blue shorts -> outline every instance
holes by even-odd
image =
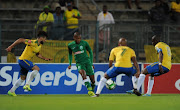
[[[124,67],[118,67],[112,66],[114,67],[109,68],[106,73],[107,73],[108,77],[111,78],[115,77],[120,74],[125,74],[130,77],[130,76],[134,76],[132,75],[136,74],[136,70],[135,67],[126,68]]]
[[[25,60],[18,60],[18,62],[20,66],[21,70],[20,71],[20,75],[27,75],[27,74],[30,69],[31,71],[34,66],[35,66],[31,61]]]
[[[159,63],[158,62],[154,62],[153,64],[147,66],[146,68],[149,74],[151,74],[151,76],[158,76],[162,75],[159,71]],[[164,73],[170,72],[169,71],[169,69],[163,66],[162,67],[164,71]]]

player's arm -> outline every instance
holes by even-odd
[[[86,48],[89,53],[90,57],[91,64],[93,65],[93,53],[91,49],[91,48],[87,42],[86,43]]]
[[[53,59],[44,57],[39,53],[36,54],[37,57],[42,59],[46,61],[51,61]]]
[[[163,68],[162,67],[163,56],[162,49],[157,47],[154,48],[157,50],[157,51],[159,55],[159,70],[162,75],[164,72]]]
[[[76,15],[71,16],[78,19],[81,19],[81,15],[79,11],[77,10],[76,9],[77,13],[77,17]]]
[[[139,65],[138,64],[135,56],[134,55],[131,59],[136,69],[137,73],[135,74],[136,78],[138,78],[140,74],[140,73]]]
[[[109,58],[109,68],[113,66],[113,62],[115,58],[114,51],[112,48]]]
[[[69,63],[68,69],[71,69],[72,57],[72,51],[69,47],[68,45],[68,53],[69,51],[68,55]]]
[[[159,51],[159,69],[161,74],[165,73],[164,72],[163,68],[162,67],[163,55],[162,51],[163,50]]]
[[[6,49],[7,52],[9,52],[13,49],[12,48],[21,43],[25,43],[26,39],[22,38],[20,38],[17,40],[7,48]]]

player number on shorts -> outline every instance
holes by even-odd
[[[126,51],[126,49],[121,49],[123,50],[121,54],[122,57],[125,53]]]

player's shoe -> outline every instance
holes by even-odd
[[[125,92],[129,94],[134,94],[134,91],[133,93],[134,90],[129,90]]]
[[[134,89],[133,92],[135,94],[138,96],[141,96],[141,93],[136,89]]]
[[[32,88],[31,90],[30,85],[25,85],[23,88],[23,89],[28,91],[32,91]]]
[[[143,96],[144,96],[148,97],[152,95],[150,94],[144,94]]]
[[[88,91],[92,91],[92,87],[91,86],[87,88]]]
[[[95,93],[92,91],[88,91],[88,95],[92,97],[93,96],[95,96]]]
[[[94,96],[90,96],[93,97],[99,97],[99,94],[95,94]]]
[[[16,92],[12,92],[8,91],[8,95],[11,96],[15,96],[13,97],[18,96],[14,93]]]

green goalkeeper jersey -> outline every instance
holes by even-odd
[[[72,58],[72,53],[73,51],[74,55],[76,63],[85,63],[89,62],[93,63],[93,54],[91,49],[89,45],[86,41],[82,40],[81,40],[79,44],[78,44],[74,41],[68,44],[69,56],[69,62],[71,66]],[[90,57],[88,56],[87,51],[89,52]]]

